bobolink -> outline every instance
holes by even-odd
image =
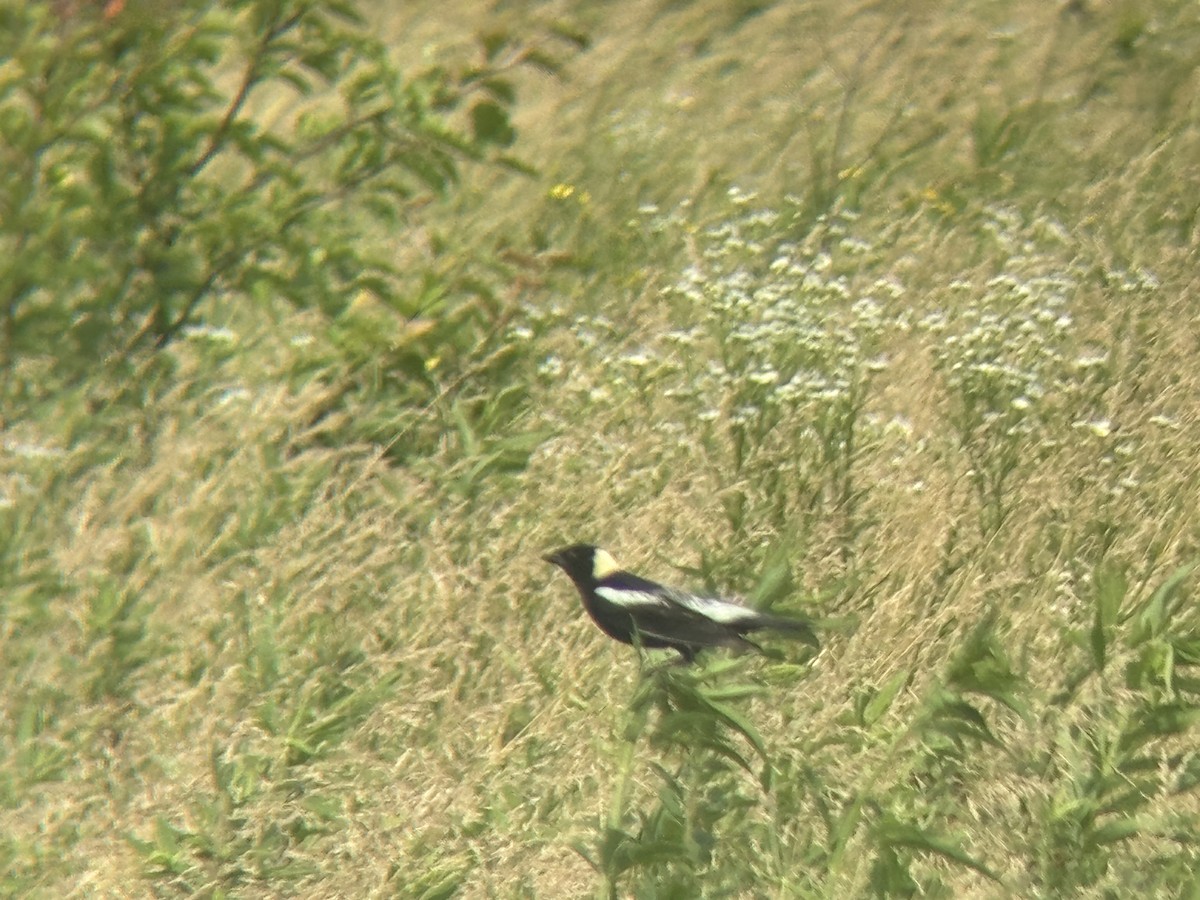
[[[601,630],[614,639],[629,644],[636,642],[647,648],[670,648],[680,652],[683,664],[690,663],[701,649],[712,647],[762,650],[759,646],[745,637],[745,633],[766,629],[788,633],[818,649],[819,641],[807,622],[760,612],[726,600],[697,595],[658,584],[623,570],[608,552],[591,545],[577,543],[544,556],[545,561],[561,567],[572,580],[581,595],[584,607]]]

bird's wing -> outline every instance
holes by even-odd
[[[612,573],[594,592],[608,602],[628,612],[639,632],[646,638],[653,638],[672,646],[735,646],[745,642],[745,632],[766,628],[790,634],[817,649],[821,645],[810,622],[761,612],[724,599],[703,596],[664,586],[624,571]]]
[[[665,598],[676,605],[700,614],[720,624],[736,626],[754,623],[760,618],[760,614],[754,610],[733,602],[713,597],[707,597],[669,588],[662,588]]]
[[[695,611],[720,624],[735,630],[739,635],[761,629],[770,629],[792,635],[816,649],[820,649],[820,642],[810,622],[806,620],[767,613],[744,606],[734,602],[718,598],[695,595],[669,588],[663,588],[663,595],[676,604]]]
[[[761,612],[732,601],[699,595],[660,585],[653,585],[653,591],[647,591],[649,601],[656,598],[672,605],[678,610],[696,614],[720,627],[718,632],[704,627],[705,631],[713,635],[707,640],[727,643],[752,631],[769,629],[790,635],[818,650],[822,646],[811,623],[807,620]]]
[[[706,597],[656,583],[624,571],[611,574],[598,588],[610,589],[610,594],[601,594],[607,599],[622,606],[651,607],[656,604],[676,607],[691,613],[696,613],[717,623],[731,625],[740,625],[755,621],[760,615],[757,611],[733,602],[713,597]]]
[[[612,585],[598,586],[595,590],[597,595],[629,613],[638,632],[648,638],[654,638],[669,644],[704,646],[722,645],[737,642],[737,635],[728,625],[706,614],[694,606],[680,601],[678,593],[652,583],[644,583],[639,585],[621,586]]]
[[[616,606],[639,615],[643,610],[666,609],[671,605],[657,592],[609,585],[599,585],[594,590],[596,595]]]

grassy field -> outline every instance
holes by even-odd
[[[133,387],[86,378],[5,412],[0,461],[0,894],[9,896],[400,897],[1200,897],[1199,613],[1191,568],[1200,558],[1200,309],[1196,304],[1200,201],[1200,10],[1190,2],[955,3],[727,2],[492,3],[445,0],[372,8],[373,24],[403,62],[471,58],[477,34],[506,32],[562,61],[561,71],[514,67],[516,153],[533,174],[468,165],[456,190],[387,236],[397,256],[439,273],[484,273],[490,294],[449,293],[430,314],[400,316],[363,298],[334,322],[285,304],[207,304],[186,337],[149,353]],[[574,540],[600,543],[636,572],[817,618],[821,652],[772,640],[768,657],[707,655],[696,668],[652,670],[589,623],[570,584],[539,557]],[[418,374],[396,376],[374,344],[415,349]]]

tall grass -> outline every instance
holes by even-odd
[[[0,480],[0,893],[23,895],[538,897],[1190,896],[1196,893],[1200,622],[1195,601],[1197,388],[1191,371],[1196,119],[1187,89],[1200,30],[1193,4],[958,6],[902,11],[846,4],[639,4],[488,7],[454,1],[368,11],[398,58],[421,61],[430,83],[462,86],[468,131],[472,98],[497,104],[478,125],[540,171],[463,164],[444,200],[417,199],[394,226],[395,303],[358,290],[329,309],[216,293],[192,306],[164,346],[128,349],[129,378],[75,356],[72,378],[36,379],[64,343],[46,344],[8,373]],[[815,657],[781,641],[764,656],[705,656],[694,669],[663,668],[600,636],[538,557],[565,540],[599,541],[636,572],[814,616],[824,644]],[[69,258],[40,299],[58,311],[87,306]],[[339,208],[337,243],[361,225],[375,249],[382,231],[352,205]],[[50,271],[9,236],[16,273]],[[48,5],[2,15],[8,24],[61,14]],[[11,66],[0,89],[26,96]],[[52,242],[70,220],[25,238]],[[114,38],[101,9],[87,27]],[[144,321],[110,322],[128,336]]]

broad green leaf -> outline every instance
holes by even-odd
[[[1106,822],[1091,833],[1090,837],[1096,844],[1105,845],[1119,842],[1134,837],[1141,831],[1141,827],[1137,820],[1132,818],[1118,818]]]
[[[889,820],[876,829],[877,840],[891,846],[902,846],[919,851],[930,852],[966,866],[995,881],[1001,881],[1000,877],[988,867],[964,851],[956,843],[945,837],[910,824]]]
[[[790,565],[785,555],[777,553],[768,562],[750,596],[751,605],[760,608],[769,608],[776,602],[793,592],[794,582]]]
[[[768,758],[765,744],[762,737],[746,717],[724,704],[706,700],[711,711],[717,715],[729,726],[741,734],[764,760]]]
[[[993,609],[974,628],[948,667],[947,675],[950,685],[957,691],[983,694],[1001,703],[1021,715],[1025,715],[1025,705],[1016,692],[1024,685],[1023,679],[1014,672],[1006,652],[997,634],[998,611]]]
[[[909,870],[908,861],[902,859],[892,846],[884,844],[876,849],[875,858],[871,868],[870,882],[873,893],[877,896],[886,897],[910,897],[919,895],[920,887],[913,878]]]
[[[570,842],[568,846],[589,864],[592,868],[598,872],[602,871],[601,867],[593,857],[589,848],[582,840],[575,840]]]
[[[1122,734],[1118,744],[1123,753],[1128,753],[1155,739],[1182,734],[1200,722],[1200,707],[1182,703],[1172,703],[1148,707],[1139,710],[1135,716],[1132,724]]]
[[[1181,567],[1171,574],[1163,584],[1159,586],[1137,613],[1132,634],[1134,645],[1143,643],[1151,638],[1161,635],[1171,615],[1171,604],[1178,590],[1197,567],[1196,562]]]
[[[972,738],[998,746],[1002,746],[992,733],[984,716],[974,707],[965,701],[951,698],[944,698],[938,702],[925,727],[954,739],[963,738]]]
[[[1118,621],[1121,603],[1127,591],[1127,582],[1123,570],[1116,567],[1099,567],[1094,576],[1095,589],[1093,626],[1091,632],[1091,646],[1094,666],[1098,671],[1104,668],[1112,629]]]
[[[906,671],[900,671],[891,678],[877,691],[872,699],[864,707],[862,715],[863,724],[868,727],[872,726],[885,714],[900,691],[908,681],[910,673]]]
[[[707,695],[711,700],[719,702],[741,700],[762,695],[764,691],[761,685],[747,684],[732,684],[709,689]]]

